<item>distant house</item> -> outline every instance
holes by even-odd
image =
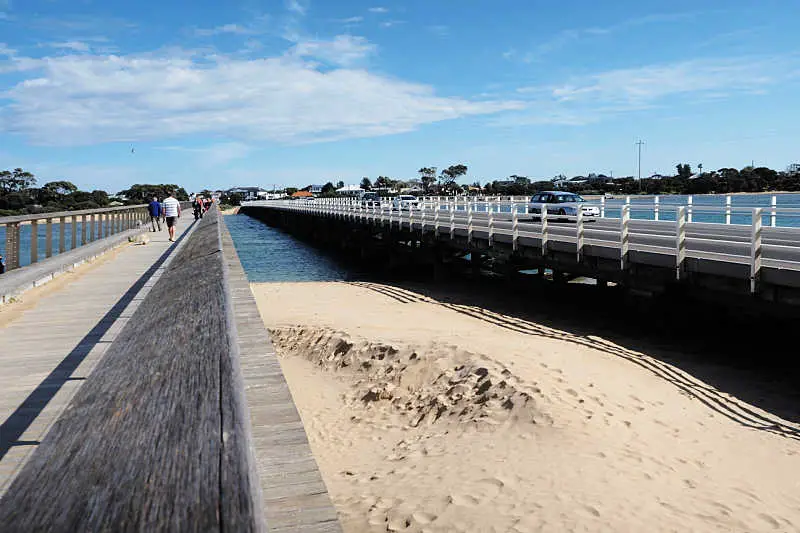
[[[322,194],[324,186],[325,185],[320,185],[316,184],[314,185],[310,185],[302,189],[308,192],[309,192],[313,195],[315,195]]]
[[[800,174],[800,163],[793,163],[795,164],[790,164],[787,168],[787,172],[792,175],[799,174]]]
[[[353,185],[349,185],[336,189],[336,192],[339,194],[351,196],[359,196],[363,194],[365,190],[360,187]]]
[[[301,190],[297,191],[290,196],[293,198],[310,198],[314,196],[311,191],[304,190]]]
[[[650,176],[646,179],[656,180],[660,180],[664,178],[664,176],[660,174],[655,173]]]
[[[241,196],[243,200],[248,201],[255,200],[259,199],[259,193],[266,193],[266,191],[259,187],[236,187],[227,190],[226,192],[228,195],[237,194]]]

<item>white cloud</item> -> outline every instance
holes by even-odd
[[[373,7],[368,9],[369,12],[374,13],[388,13],[389,9],[385,7]]]
[[[342,19],[338,21],[347,24],[351,24],[361,22],[364,20],[363,16],[354,16],[348,18]]]
[[[449,35],[449,27],[446,25],[432,25],[427,27],[427,30],[435,35],[442,37]]]
[[[389,21],[381,22],[380,25],[382,27],[387,28],[406,23],[404,22],[406,21],[398,20],[391,20]]]
[[[49,43],[44,45],[52,48],[69,50],[79,52],[86,52],[90,51],[90,47],[87,43],[80,41],[67,41],[63,42],[57,42]]]
[[[320,70],[315,64],[296,56],[248,59],[209,55],[194,57],[189,54],[125,56],[84,54],[42,58],[15,58],[13,66],[18,72],[34,70],[38,72],[0,94],[9,103],[0,110],[0,128],[26,136],[36,144],[81,145],[123,141],[167,139],[193,135],[215,135],[246,143],[266,141],[300,143],[385,135],[410,131],[429,123],[522,108],[520,101],[475,101],[462,98],[437,96],[429,86],[381,76],[359,69],[337,68]],[[338,59],[347,61],[347,54],[359,53],[369,43],[339,39]]]
[[[607,71],[576,78],[560,85],[523,87],[517,91],[530,99],[530,112],[504,121],[519,124],[554,124],[577,125],[600,121],[610,116],[672,104],[678,99],[694,102],[711,99],[722,99],[743,94],[764,94],[772,87],[797,77],[800,58],[792,56],[778,57],[749,57],[714,59],[701,59]]]
[[[184,152],[193,154],[193,160],[198,160],[204,165],[209,165],[213,166],[226,164],[238,159],[242,159],[249,155],[255,148],[245,143],[235,141],[219,143],[202,147],[192,148],[180,146],[168,146],[156,148],[160,150]]]
[[[331,40],[300,40],[290,52],[295,55],[301,57],[311,57],[334,65],[349,66],[356,63],[375,52],[376,47],[363,37],[347,35],[340,35]]]
[[[307,0],[286,0],[286,8],[291,12],[301,15],[305,15],[308,8],[308,4]]]
[[[256,33],[253,29],[236,24],[231,23],[208,29],[203,29],[199,28],[195,30],[195,35],[200,36],[211,36],[221,34],[232,34],[247,35]]]

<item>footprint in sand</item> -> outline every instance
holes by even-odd
[[[451,495],[449,499],[451,504],[459,506],[473,506],[479,503],[478,499],[468,494],[455,494]]]
[[[436,520],[437,516],[433,514],[419,511],[412,513],[411,517],[413,521],[420,525],[426,525]]]
[[[773,517],[765,513],[760,513],[758,516],[767,523],[775,529],[779,529],[780,527],[780,522]]]

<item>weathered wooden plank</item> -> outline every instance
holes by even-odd
[[[197,228],[108,349],[104,357],[10,487],[0,506],[0,520],[4,531],[162,531],[258,531],[264,528],[259,487],[250,454],[249,426],[238,367],[225,267],[220,250],[219,221],[214,210]]]

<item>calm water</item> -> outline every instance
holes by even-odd
[[[20,225],[20,266],[30,265],[31,238],[32,225]],[[43,223],[39,223],[37,232],[38,238],[37,244],[39,261],[46,259],[45,253],[46,249],[46,225]],[[59,254],[59,223],[55,222],[52,225],[52,251],[54,256]],[[65,223],[65,251],[71,250],[72,240],[72,223]],[[5,258],[6,238],[6,230],[4,224],[0,228],[0,252]],[[81,242],[82,223],[78,221],[77,226],[77,243],[79,247]],[[87,224],[87,242],[89,238],[90,232]]]
[[[353,271],[316,249],[282,232],[246,215],[233,215],[223,217],[232,236],[238,255],[250,282],[256,282],[340,281],[353,279],[357,276]]]

